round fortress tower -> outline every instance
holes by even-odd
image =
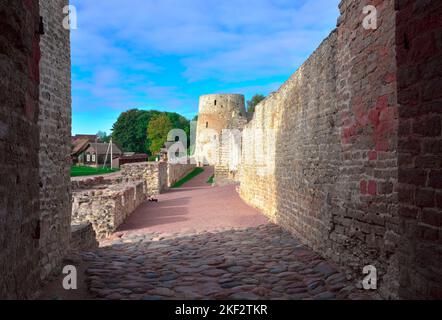
[[[218,150],[209,150],[208,145],[213,145],[220,142],[220,137],[224,129],[237,129],[242,130],[247,121],[247,115],[245,107],[245,100],[244,95],[238,94],[211,94],[201,96],[199,100],[199,108],[198,121],[196,135],[196,151],[195,155],[198,162],[204,164],[215,165],[216,163]]]

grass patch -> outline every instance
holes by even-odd
[[[191,180],[195,177],[205,171],[204,170],[204,169],[199,167],[195,168],[195,169],[182,179],[173,184],[171,188],[178,188],[180,187],[187,182]]]
[[[71,167],[71,177],[89,176],[94,175],[100,175],[113,173],[119,171],[119,169],[101,168],[97,168],[81,166],[75,166]]]
[[[213,175],[208,179],[207,183],[209,184],[213,184],[214,182],[214,175]]]

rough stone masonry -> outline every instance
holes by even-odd
[[[241,162],[241,195],[324,256],[329,257],[360,276],[362,265],[373,264],[379,269],[380,291],[387,298],[442,298],[442,206],[441,133],[442,1],[372,0],[378,11],[379,25],[376,30],[364,30],[361,25],[365,1],[343,0],[340,5],[341,14],[337,28],[279,91],[259,105],[253,119],[245,128],[243,155],[249,157]],[[64,126],[70,123],[68,52],[58,52],[60,46],[68,47],[67,34],[60,30],[48,30],[47,25],[60,28],[62,24],[51,24],[52,19],[59,19],[62,1],[46,0],[40,10],[38,1],[0,1],[0,141],[0,298],[30,298],[42,279],[57,262],[67,248],[70,213],[66,199],[71,184],[64,176],[67,164],[61,152],[69,147]],[[48,37],[41,42],[40,14],[43,21]],[[269,132],[274,133],[273,150],[265,140]],[[49,154],[58,145],[54,163]],[[39,70],[44,63],[55,69]],[[48,55],[40,65],[41,52]],[[266,153],[271,156],[264,161],[260,156]]]
[[[69,167],[70,140],[71,130],[70,54],[69,30],[63,29],[63,7],[68,4],[68,0],[37,1],[25,1],[0,2],[0,99],[0,155],[1,178],[0,189],[0,241],[1,245],[0,260],[0,298],[31,298],[42,280],[59,265],[69,247],[71,229],[70,225],[71,205]]]
[[[39,103],[39,63],[40,57],[39,10],[38,1],[0,1],[0,161],[0,281],[0,298],[25,298],[37,288],[40,277],[38,246],[40,236],[39,217],[39,129],[38,125]]]
[[[40,107],[39,115],[40,137],[39,163],[40,175],[40,221],[41,235],[40,240],[42,271],[42,278],[44,278],[60,264],[69,247],[71,224],[70,216],[71,208],[70,173],[71,161],[70,157],[71,145],[71,78],[70,47],[70,32],[63,27],[63,20],[66,16],[63,12],[63,8],[69,4],[69,0],[55,0],[51,1],[40,0],[40,14],[43,18],[44,34],[41,38],[40,85]]]
[[[361,278],[364,265],[373,265],[378,269],[380,292],[385,298],[442,298],[442,216],[441,131],[442,1],[372,1],[378,12],[378,29],[366,30],[362,27],[364,1],[343,0],[340,5],[341,14],[337,27],[315,52],[283,86],[258,106],[253,119],[244,129],[240,193],[248,203],[258,208],[323,255],[335,261]]]
[[[199,108],[198,121],[196,133],[196,142],[195,159],[198,164],[218,165],[223,164],[220,152],[217,147],[221,145],[221,138],[224,129],[242,129],[247,122],[247,115],[245,107],[245,99],[243,95],[237,94],[210,94],[201,96],[199,102]]]
[[[442,299],[442,94],[442,1],[415,1],[405,0],[396,2],[397,15],[396,26],[398,103],[399,107],[398,150],[398,164],[399,168],[398,183],[400,230],[400,281],[399,296],[407,299],[432,297]]]
[[[259,105],[253,119],[245,128],[241,194],[246,201],[264,211],[275,221],[284,226],[315,250],[353,272],[361,279],[364,266],[374,265],[382,277],[379,289],[385,297],[397,297],[397,245],[399,240],[397,206],[397,158],[396,151],[397,113],[395,73],[395,48],[394,44],[395,16],[393,1],[378,1],[379,26],[377,30],[365,30],[362,25],[364,3],[360,1],[342,1],[340,6],[341,14],[337,27],[313,54],[281,88]],[[276,146],[267,159],[257,162],[255,157],[272,145]]]

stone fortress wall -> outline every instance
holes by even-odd
[[[0,223],[0,299],[26,299],[38,288],[40,277],[40,268],[39,239],[41,235],[40,229],[39,196],[39,127],[38,123],[39,93],[39,62],[40,58],[39,11],[38,1],[0,1],[0,102]]]
[[[40,220],[41,236],[40,240],[42,271],[42,278],[48,276],[51,271],[58,266],[65,255],[69,246],[71,225],[70,221],[71,201],[70,181],[71,123],[71,74],[70,51],[70,32],[63,27],[63,20],[66,16],[63,12],[63,8],[69,4],[69,0],[40,0],[40,14],[43,18],[45,34],[41,37],[40,86],[40,107],[39,111],[40,141],[39,159],[40,167]]]
[[[442,298],[442,243],[441,103],[442,1],[380,0],[372,2],[378,8],[379,26],[378,30],[364,30],[361,25],[365,1],[343,0],[340,5],[341,15],[336,29],[297,72],[281,88],[262,103],[245,129],[242,158],[239,168],[240,192],[246,201],[255,206],[325,256],[331,258],[361,277],[361,267],[366,264],[374,265],[379,269],[380,291],[385,298]],[[58,16],[62,1],[48,0],[39,9],[38,1],[0,2],[0,74],[0,112],[0,155],[1,159],[0,200],[0,298],[31,298],[44,277],[67,249],[68,234],[62,234],[71,221],[65,195],[70,193],[70,182],[63,178],[63,157],[57,151],[54,164],[43,162],[54,147],[66,148],[65,129],[58,127],[70,121],[68,52],[58,52],[56,48],[67,45],[67,34],[58,30],[45,30],[48,37],[40,43],[40,11],[50,25]],[[89,227],[73,228],[72,244],[86,240],[93,245]],[[243,118],[228,120],[228,128],[242,128]],[[218,124],[216,114],[209,112],[201,117],[203,125],[211,119]],[[39,69],[41,56],[49,71]],[[60,174],[60,178],[50,175],[52,171]],[[51,55],[63,60],[58,64]],[[222,117],[233,116],[222,111]],[[51,178],[60,185],[52,186]]]
[[[441,253],[442,213],[438,198],[441,192],[440,165],[441,120],[435,71],[440,69],[441,38],[435,36],[442,26],[434,22],[425,35],[418,34],[426,20],[436,21],[442,6],[423,2],[386,0],[375,2],[378,13],[378,29],[366,30],[362,27],[364,2],[360,1],[342,0],[340,6],[340,15],[337,27],[312,55],[282,87],[257,106],[253,118],[244,128],[242,139],[242,158],[233,176],[240,182],[239,192],[245,201],[258,208],[276,223],[281,225],[324,256],[338,263],[356,277],[362,279],[364,266],[375,265],[379,276],[379,291],[384,298],[413,297],[442,297]],[[409,77],[419,84],[414,93]],[[424,71],[431,76],[419,83]],[[410,45],[408,38],[414,40],[414,48],[403,48]],[[415,109],[420,105],[425,107],[420,114]],[[413,25],[405,24],[414,15]],[[224,168],[224,175],[233,174]],[[427,48],[419,43],[433,44]],[[413,123],[411,117],[421,117]],[[222,145],[218,152],[225,152]],[[417,61],[422,67],[414,66]]]
[[[70,31],[63,27],[64,9],[69,0],[36,1],[26,1],[0,2],[0,55],[1,61],[0,98],[2,102],[0,109],[0,149],[3,156],[0,162],[1,169],[0,190],[0,241],[2,245],[0,252],[0,298],[15,299],[26,299],[34,297],[42,282],[52,273],[59,271],[63,259],[68,251],[76,248],[79,241],[85,240],[89,243],[82,248],[95,245],[90,239],[93,234],[88,224],[71,227],[71,183],[70,179],[71,111]]]
[[[394,40],[395,34],[395,14],[393,1],[387,0],[378,4],[379,28],[374,31],[365,30],[361,25],[364,3],[344,0],[340,5],[341,15],[337,28],[283,86],[257,107],[253,120],[246,126],[243,142],[243,157],[240,194],[250,204],[261,209],[274,221],[287,229],[316,251],[340,264],[361,279],[364,266],[375,265],[381,278],[380,289],[385,297],[395,297],[398,285],[398,262],[399,222],[397,210],[397,139],[396,64]],[[262,153],[270,155],[263,162]]]
[[[403,0],[396,2],[397,15],[396,20],[398,112],[399,121],[398,134],[398,187],[400,230],[401,236],[399,246],[400,283],[399,296],[405,299],[424,299],[430,297],[442,299],[442,129],[442,1],[419,1]]]

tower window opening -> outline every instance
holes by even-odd
[[[217,104],[217,100],[215,100],[214,103],[215,107]]]
[[[206,128],[208,128],[208,122],[206,122]]]

